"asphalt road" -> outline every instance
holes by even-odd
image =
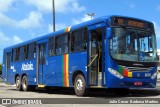
[[[118,96],[112,91],[111,90],[97,89],[90,90],[88,96],[84,97],[78,97],[74,94],[74,90],[72,88],[70,89],[65,89],[48,91],[43,89],[39,89],[34,91],[26,92],[21,91],[17,91],[15,86],[11,86],[2,84],[0,82],[0,98],[6,99],[7,98],[37,98],[57,98],[55,99],[60,98],[64,104],[49,105],[45,105],[45,106],[53,107],[51,106],[61,107],[61,106],[65,107],[69,107],[73,106],[75,107],[80,106],[87,107],[91,106],[92,107],[98,107],[96,106],[102,107],[106,107],[106,104],[95,104],[95,102],[102,100],[100,101],[102,101],[106,99],[117,100],[117,99],[121,99],[134,98],[134,99],[141,98],[159,98],[160,100],[160,87],[159,87],[156,89],[150,89],[136,90],[134,89],[130,90],[129,94],[124,96],[125,95],[120,95]],[[66,104],[64,103],[68,103],[69,99],[73,100],[78,99],[86,101],[84,100],[86,100],[90,101],[86,98],[90,98],[91,100],[90,99],[91,104],[81,104],[80,102],[80,105],[76,104]],[[29,107],[34,106],[32,105],[19,105],[15,104],[13,105],[0,105],[0,107]],[[148,105],[144,104],[140,104],[140,106],[144,107],[149,106],[159,107],[159,104],[150,104]],[[118,104],[107,104],[107,105],[112,107],[112,106],[116,105],[115,106]],[[36,107],[43,107],[44,105],[34,105]],[[121,107],[128,107],[128,104],[125,104]],[[130,104],[131,107],[136,105],[134,104]],[[66,99],[61,99],[63,98],[65,98]],[[120,105],[122,105],[121,103]]]

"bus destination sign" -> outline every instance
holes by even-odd
[[[112,17],[112,25],[117,26],[122,25],[128,27],[135,27],[145,29],[152,29],[152,24],[148,22],[134,19],[130,18],[118,17]]]

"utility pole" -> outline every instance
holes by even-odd
[[[53,32],[55,32],[55,5],[54,0],[52,0],[52,4],[53,14]]]
[[[97,14],[93,13],[87,13],[87,15],[91,17],[91,21],[93,17],[94,16]]]

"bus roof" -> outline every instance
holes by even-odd
[[[23,42],[16,44],[12,46],[7,47],[3,50],[7,50],[22,46],[28,44],[39,41],[44,39],[48,39],[46,38],[50,37],[63,34],[64,33],[65,33],[67,28],[66,28],[53,32],[49,33],[33,39]],[[116,16],[117,17],[126,17],[126,16],[114,15],[107,15],[109,16],[104,16],[90,20],[76,25],[71,26],[71,27],[70,31],[74,31],[74,30],[86,27],[90,25],[102,22],[106,22],[108,18],[110,22],[110,17]],[[137,18],[133,18],[135,19],[142,20],[143,21],[147,21],[145,20],[144,20]],[[127,18],[132,18],[134,17],[128,17],[128,15]],[[147,22],[149,22],[148,20]]]

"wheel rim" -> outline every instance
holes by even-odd
[[[26,87],[27,82],[26,84],[26,79],[23,79],[23,89],[26,89],[27,85]]]
[[[83,89],[83,83],[81,79],[79,78],[78,77],[76,84],[76,88],[78,91],[82,91]]]
[[[20,79],[18,77],[16,80],[16,87],[19,88],[20,86]]]

